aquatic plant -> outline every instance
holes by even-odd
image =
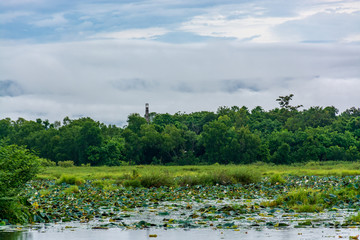
[[[72,185],[70,186],[63,191],[65,194],[78,193],[79,193],[79,189],[77,185]]]
[[[272,185],[275,184],[281,184],[286,182],[284,178],[279,174],[274,174],[273,176],[272,174],[269,180],[269,181]]]
[[[295,210],[298,212],[315,212],[320,211],[324,209],[324,204],[326,204],[325,200],[325,194],[319,191],[320,190],[315,190],[311,188],[294,188],[286,193],[277,197],[274,201],[266,202],[262,203],[266,206],[272,207],[279,206],[285,206]]]

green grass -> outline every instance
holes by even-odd
[[[289,208],[294,210],[297,212],[319,212],[323,210],[327,204],[324,199],[328,199],[329,195],[321,191],[308,188],[295,188],[286,193],[280,195],[273,201],[263,203],[263,205],[270,207],[277,207],[281,206]]]
[[[222,165],[216,164],[212,165],[186,166],[157,166],[147,165],[110,167],[106,166],[96,167],[85,166],[79,167],[45,167],[41,173],[37,175],[38,179],[56,180],[58,184],[65,183],[73,185],[81,185],[87,180],[92,181],[94,185],[109,189],[121,186],[129,188],[144,187],[175,186],[217,185],[246,184],[256,183],[264,179],[272,185],[284,184],[287,176],[334,176],[339,177],[360,175],[360,163],[356,162],[333,162],[311,162],[303,164],[285,165],[277,165],[262,163],[258,163],[247,165]],[[351,192],[333,193],[337,195],[346,194],[352,197],[358,195],[357,191]],[[301,209],[301,207],[294,206],[294,208]]]

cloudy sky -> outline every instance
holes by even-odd
[[[150,103],[150,110],[159,113],[191,112],[204,110],[215,111],[220,106],[246,106],[250,109],[260,105],[267,110],[277,107],[276,97],[294,93],[293,104],[302,104],[307,108],[311,106],[335,106],[341,111],[353,106],[360,107],[360,0],[304,0],[300,1],[278,0],[124,0],[120,1],[110,0],[0,0],[0,117],[35,119],[61,120],[66,116],[73,118],[88,116],[106,123],[124,125],[130,112],[143,114],[145,102]]]

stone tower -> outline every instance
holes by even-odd
[[[150,122],[149,107],[149,103],[146,103],[145,106],[145,118],[148,124]]]

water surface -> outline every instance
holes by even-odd
[[[145,239],[162,240],[204,240],[227,239],[243,239],[247,240],[270,239],[282,240],[295,239],[303,240],[310,239],[337,239],[342,238],[347,239],[351,236],[355,236],[360,234],[359,228],[309,228],[297,229],[293,228],[287,229],[265,229],[242,229],[234,230],[226,229],[222,230],[204,229],[192,229],[188,230],[176,229],[167,230],[161,229],[130,230],[114,229],[103,230],[83,229],[54,229],[45,231],[41,230],[36,231],[32,230],[21,232],[0,232],[0,240],[56,240],[79,240],[83,239],[92,240],[118,239],[125,240],[141,240]],[[156,237],[149,237],[152,235],[156,235]]]

